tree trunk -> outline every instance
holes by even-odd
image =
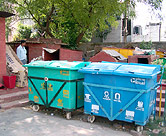
[[[125,16],[124,21],[125,26],[124,31],[124,37],[123,42],[126,43],[127,41],[127,18]]]
[[[79,44],[80,41],[83,37],[85,33],[83,32],[81,32],[78,36],[76,40],[76,44]]]
[[[45,30],[48,35],[52,38],[55,38],[53,34],[49,31],[49,28],[45,28],[47,29]]]

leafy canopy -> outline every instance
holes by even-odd
[[[122,14],[126,12],[131,15],[134,11],[130,9],[135,7],[135,0],[125,0],[124,2],[120,2],[120,0],[0,0],[4,7],[8,5],[12,5],[10,8],[15,11],[18,16],[22,19],[26,18],[30,18],[34,20],[40,33],[45,33],[44,37],[54,37],[62,39],[63,42],[69,43],[70,46],[75,47],[82,40],[89,39],[96,30],[102,31],[111,27],[117,26],[117,18],[121,16]],[[163,0],[156,0],[155,5],[153,0],[148,0],[142,1],[146,2],[156,8]]]

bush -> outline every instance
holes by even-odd
[[[31,27],[29,26],[20,24],[18,27],[19,27],[18,30],[19,34],[21,39],[25,39],[30,38],[32,31],[31,32]]]
[[[150,41],[147,43],[144,41],[142,41],[140,45],[139,44],[140,49],[151,49],[152,47],[152,41]]]

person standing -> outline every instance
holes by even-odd
[[[25,64],[27,63],[27,52],[25,48],[26,42],[25,40],[21,40],[21,45],[18,46],[16,52],[18,57],[24,65]]]

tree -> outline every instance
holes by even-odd
[[[15,9],[20,18],[32,18],[38,26],[40,33],[44,33],[45,31],[45,37],[54,37],[62,39],[63,41],[68,43],[74,47],[84,38],[87,36],[91,36],[94,31],[97,30],[104,31],[102,30],[108,29],[108,27],[107,23],[109,23],[112,27],[117,25],[116,18],[126,11],[126,3],[133,5],[135,4],[134,0],[130,1],[131,0],[126,0],[123,2],[119,2],[119,0],[0,0],[2,1],[6,1],[3,3],[12,3],[12,9]],[[150,4],[154,2],[150,0],[149,0],[149,4]],[[161,3],[161,0],[155,0],[159,3]],[[158,5],[157,4],[153,5],[153,3],[152,6],[157,7]]]
[[[18,27],[18,34],[14,35],[14,40],[25,39],[31,38],[30,37],[32,32],[31,29],[32,29],[31,26],[19,24]]]

